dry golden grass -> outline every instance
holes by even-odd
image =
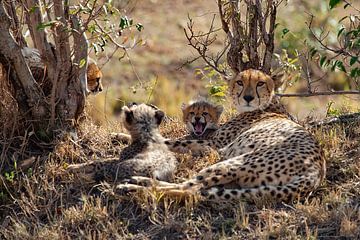
[[[112,140],[110,133],[123,131],[120,125],[113,124],[99,128],[88,119],[81,124],[79,137],[76,141],[66,138],[58,142],[50,154],[45,152],[24,168],[14,168],[7,159],[15,154],[16,150],[11,148],[2,154],[1,163],[9,166],[1,173],[0,206],[0,238],[9,239],[184,239],[354,239],[360,238],[360,126],[334,126],[313,131],[324,148],[328,159],[326,181],[309,198],[299,202],[285,204],[233,202],[229,203],[202,201],[195,197],[180,201],[174,198],[162,197],[161,193],[151,191],[141,192],[123,196],[113,195],[111,184],[77,183],[76,176],[69,176],[62,174],[68,164],[84,162],[94,159],[116,157],[124,146]],[[181,181],[218,159],[215,153],[207,157],[197,159],[187,155],[179,155],[179,168],[176,174],[176,181]],[[174,138],[182,136],[185,132],[182,123],[176,119],[166,121],[162,128],[164,136]],[[17,166],[21,166],[21,154],[18,159],[12,159],[18,161]],[[31,149],[25,149],[24,153],[30,154]]]

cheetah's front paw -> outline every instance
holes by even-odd
[[[111,133],[110,135],[112,142],[119,142],[123,144],[129,144],[131,141],[131,136],[127,134],[123,133]]]

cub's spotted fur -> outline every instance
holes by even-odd
[[[219,105],[215,105],[204,99],[199,100],[195,101],[188,104],[183,104],[181,108],[183,116],[183,121],[189,134],[185,139],[205,139],[211,136],[212,133],[219,128],[219,119],[223,111],[223,107]]]
[[[230,95],[239,113],[238,115],[224,124],[212,135],[211,139],[205,140],[168,141],[167,143],[172,150],[180,152],[191,150],[199,151],[205,147],[209,146],[219,151],[225,160],[219,162],[202,170],[191,179],[179,184],[174,184],[163,182],[158,183],[156,188],[168,194],[182,195],[199,193],[211,199],[255,199],[261,197],[266,197],[276,201],[295,199],[306,195],[319,186],[325,175],[325,159],[321,148],[315,138],[308,131],[288,117],[283,107],[278,103],[274,96],[274,90],[277,86],[278,81],[260,71],[250,69],[240,73],[229,82]],[[139,189],[137,185],[120,185],[119,188],[130,188]]]
[[[76,173],[85,178],[98,181],[103,180],[111,182],[123,180],[135,175],[140,176],[145,176],[159,180],[168,181],[172,180],[172,177],[177,165],[177,160],[164,143],[165,140],[159,132],[159,126],[164,117],[164,112],[151,106],[144,104],[128,106],[123,107],[122,121],[125,127],[131,135],[131,144],[124,149],[120,155],[120,159],[114,159],[102,161],[96,161],[88,163],[72,165],[68,166],[68,171],[72,173]]]

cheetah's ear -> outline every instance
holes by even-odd
[[[131,102],[127,104],[128,109],[129,108],[133,106],[137,106],[139,104],[136,102]]]
[[[223,106],[219,105],[217,105],[215,106],[217,117],[219,118],[222,113],[224,109]]]
[[[183,111],[186,109],[188,105],[186,103],[182,103],[181,108],[182,112]]]
[[[163,111],[159,110],[158,109],[155,113],[155,119],[157,124],[160,125],[165,115],[165,113]]]
[[[125,105],[122,109],[123,112],[125,116],[125,121],[129,124],[131,124],[134,118],[134,115],[132,110],[131,110],[126,106]]]

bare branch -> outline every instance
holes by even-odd
[[[225,16],[223,11],[223,7],[222,0],[218,0],[217,3],[218,3],[218,7],[220,18],[222,24],[222,28],[225,33],[230,37],[231,37],[231,34],[228,23],[226,21]]]
[[[248,31],[249,37],[248,41],[249,43],[247,44],[248,48],[249,61],[252,63],[252,67],[256,69],[259,69],[260,65],[258,53],[258,11],[261,11],[261,8],[258,10],[256,5],[252,4],[252,1],[249,1],[247,8],[248,19],[249,23],[249,27]]]
[[[323,120],[319,121],[312,121],[307,124],[308,126],[313,127],[318,127],[331,126],[335,124],[358,124],[359,121],[360,123],[360,113],[350,113],[348,114],[344,114],[339,116],[327,118]]]
[[[267,34],[267,38],[266,39],[264,38],[265,43],[266,47],[265,52],[263,59],[262,70],[267,73],[270,73],[272,56],[274,52],[274,43],[275,29],[276,19],[277,9],[275,3],[271,0],[268,1],[268,6],[266,7],[270,8],[270,17],[269,30]],[[263,20],[266,22],[266,19]]]
[[[221,68],[219,62],[224,53],[222,52],[226,50],[224,50],[219,54],[216,57],[207,55],[209,50],[208,48],[216,39],[216,35],[215,37],[211,37],[211,35],[214,31],[214,25],[215,15],[214,15],[211,22],[209,30],[205,33],[197,34],[196,35],[193,29],[194,22],[189,16],[189,21],[187,25],[187,29],[184,28],[184,32],[186,37],[188,41],[188,45],[189,45],[195,49],[198,53],[200,57],[198,57],[193,60],[187,62],[189,63],[193,62],[201,57],[205,62],[205,63],[219,73],[224,76],[227,76],[226,70]]]
[[[316,96],[333,95],[353,95],[351,94],[359,95],[360,97],[360,91],[326,91],[322,92],[317,92],[299,93],[280,94],[276,94],[277,96],[282,97],[311,97]]]
[[[33,41],[36,48],[40,51],[42,59],[45,64],[47,68],[49,79],[53,79],[55,75],[56,63],[55,56],[52,50],[52,48],[47,39],[47,35],[44,29],[40,27],[43,22],[41,13],[40,9],[41,5],[40,1],[36,0],[26,0],[27,14],[26,13],[27,19],[27,24]]]
[[[72,27],[74,30],[73,34],[74,40],[74,49],[78,49],[75,51],[74,62],[74,68],[75,74],[78,74],[80,80],[81,86],[82,91],[84,95],[88,95],[90,92],[87,87],[87,77],[88,55],[88,42],[85,33],[81,34],[82,30],[81,25],[78,18],[76,16],[72,16],[71,20],[72,22]],[[80,67],[81,60],[85,61],[85,62],[84,66]]]
[[[18,17],[16,13],[15,1],[9,1],[7,5],[6,6],[7,12],[9,15],[11,19],[11,28],[17,42],[21,47],[27,47],[27,45],[26,41],[23,36],[21,30],[22,32],[22,28],[19,21]]]
[[[55,68],[60,72],[53,77],[53,87],[52,96],[55,97],[55,94],[60,97],[60,93],[64,92],[64,89],[67,87],[72,64],[71,62],[71,58],[69,38],[67,22],[65,18],[65,14],[64,10],[63,1],[61,0],[54,0],[54,9],[55,17],[58,22],[52,26],[54,32],[53,36],[55,41],[57,61],[57,65],[62,67]]]

